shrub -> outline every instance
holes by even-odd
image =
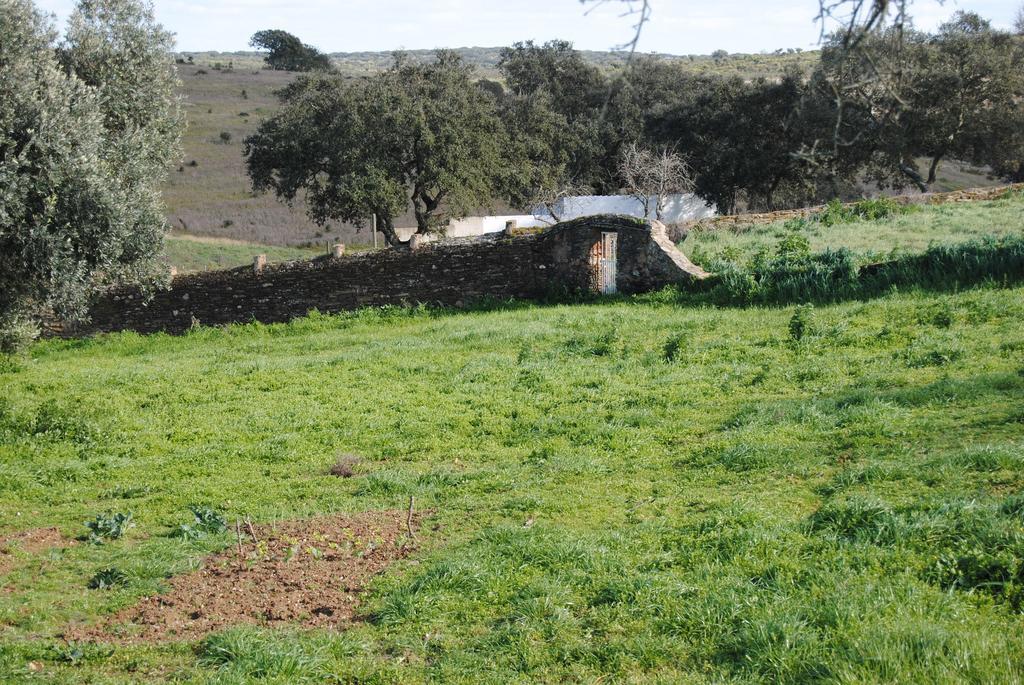
[[[673,362],[677,359],[685,344],[685,336],[678,334],[669,338],[664,345],[663,350],[663,356],[666,362]]]
[[[797,306],[789,322],[788,327],[790,338],[795,341],[800,341],[808,330],[810,322],[811,311],[813,310],[813,305],[807,304]]]
[[[88,584],[89,589],[108,589],[125,584],[128,579],[127,575],[119,569],[111,567],[102,569],[95,574],[90,580]]]
[[[229,144],[232,139],[232,133],[225,131],[219,133],[219,138],[223,144]]]
[[[190,524],[180,524],[175,531],[175,535],[187,539],[198,539],[207,534],[218,534],[224,532],[227,528],[227,521],[219,512],[207,506],[191,506],[190,510],[195,520]]]
[[[132,513],[114,513],[108,512],[100,515],[85,524],[89,531],[88,541],[94,544],[101,544],[107,540],[113,540],[121,538],[128,529],[133,526]]]
[[[0,355],[9,354],[22,349],[39,335],[39,327],[32,319],[20,311],[12,311],[5,314],[0,313]]]
[[[823,210],[813,216],[812,220],[826,226],[832,226],[860,220],[873,221],[887,218],[891,216],[908,213],[917,210],[917,206],[909,205],[903,205],[890,198],[878,198],[876,199],[864,199],[852,205],[845,205],[837,199],[831,200]]]
[[[852,209],[846,206],[837,199],[832,199],[825,207],[822,211],[812,217],[813,219],[825,226],[832,226],[853,221],[856,217]]]

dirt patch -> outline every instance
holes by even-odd
[[[68,546],[75,544],[73,540],[66,540],[61,534],[57,527],[34,529],[12,534],[6,537],[0,538],[0,577],[12,572],[18,561],[19,553],[25,555],[34,555],[53,548]]]
[[[145,598],[138,604],[121,611],[98,626],[68,629],[65,634],[68,639],[131,643],[195,640],[225,627],[240,624],[274,626],[341,627],[352,619],[364,584],[413,549],[407,533],[406,511],[385,511],[255,526],[250,532],[243,524],[241,557],[237,544],[207,559],[201,569],[169,579],[170,589],[161,595]],[[418,516],[411,521],[415,528]]]

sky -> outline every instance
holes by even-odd
[[[249,37],[259,29],[284,29],[326,52],[387,51],[398,49],[429,49],[441,47],[501,46],[529,38],[539,42],[556,38],[571,40],[579,49],[608,50],[630,38],[633,18],[621,16],[625,5],[610,0],[589,10],[574,0],[154,0],[157,19],[177,35],[178,51],[246,51]],[[814,49],[820,31],[814,20],[818,0],[652,0],[653,19],[645,29],[638,50],[674,54],[708,54],[718,49],[747,53],[770,52],[778,48]],[[912,10],[917,28],[932,30],[959,9],[976,11],[1001,28],[1009,28],[1021,0],[914,0]],[[61,23],[74,5],[74,0],[35,0],[38,7],[55,14]]]

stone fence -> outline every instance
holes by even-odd
[[[488,237],[421,244],[417,249],[402,248],[348,255],[341,253],[310,260],[272,264],[256,259],[254,266],[174,276],[170,287],[147,298],[134,289],[112,289],[91,307],[89,323],[73,327],[52,321],[47,327],[50,334],[66,337],[121,330],[181,333],[197,323],[211,325],[251,322],[284,322],[314,310],[330,313],[370,306],[427,303],[459,307],[482,298],[538,298],[557,291],[640,292],[708,276],[673,246],[662,225],[622,216],[604,215],[566,222],[540,232],[505,231]]]

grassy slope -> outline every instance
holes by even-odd
[[[165,242],[165,254],[168,261],[180,273],[229,268],[252,263],[253,257],[258,254],[265,254],[269,262],[273,262],[312,258],[326,252],[326,247],[312,248],[293,248],[240,242],[211,238],[199,238],[192,236],[168,236]]]
[[[103,510],[133,511],[138,524],[123,541],[28,561],[3,581],[0,621],[0,681],[24,677],[33,659],[54,679],[102,682],[170,677],[221,682],[362,679],[369,682],[557,682],[605,677],[628,682],[770,681],[1009,682],[1024,678],[1022,489],[1024,485],[1024,287],[948,293],[906,293],[815,309],[801,342],[788,337],[791,308],[680,308],[657,296],[593,304],[461,313],[393,310],[310,318],[285,325],[205,329],[181,338],[123,334],[82,342],[47,342],[0,374],[0,533],[50,524],[81,535],[84,521]],[[164,575],[185,569],[228,538],[191,542],[165,536],[195,502],[263,520],[405,505],[410,495],[436,515],[419,555],[381,578],[363,604],[369,620],[342,634],[229,631],[202,646],[69,650],[56,639],[66,621],[90,620],[158,589]],[[129,586],[109,592],[84,589],[93,572],[110,565],[129,572]],[[341,481],[324,474],[340,451],[363,455],[358,477]]]
[[[1024,197],[1016,196],[993,201],[914,207],[906,214],[895,216],[883,221],[856,221],[829,227],[810,221],[797,231],[808,239],[812,252],[843,248],[851,250],[864,262],[920,252],[933,243],[958,243],[985,236],[1024,235]],[[783,222],[743,229],[738,231],[722,230],[693,231],[680,247],[698,263],[708,263],[725,254],[742,261],[761,250],[770,248],[793,230]]]
[[[284,245],[320,240],[333,234],[318,227],[306,218],[301,202],[292,210],[271,195],[253,196],[242,157],[244,137],[255,131],[261,119],[271,114],[279,106],[273,93],[294,79],[294,74],[256,70],[213,71],[201,75],[198,67],[180,66],[179,72],[183,82],[188,126],[184,138],[184,164],[170,172],[164,195],[171,229],[188,233]],[[232,140],[226,144],[219,139],[221,131],[231,134]]]

